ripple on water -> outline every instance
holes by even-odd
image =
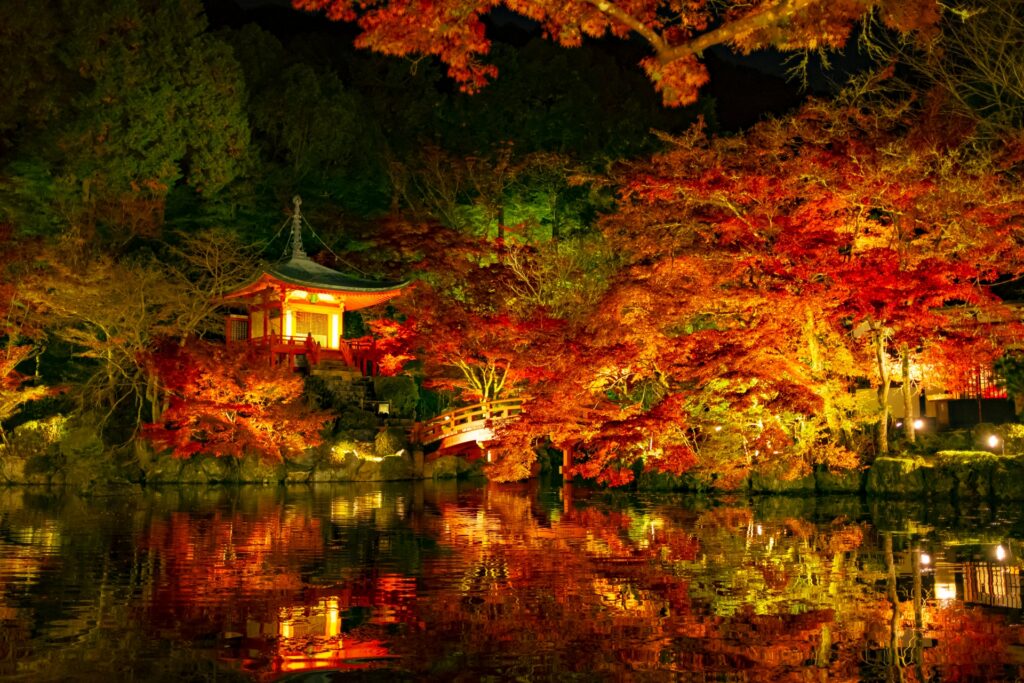
[[[707,499],[667,495],[427,482],[414,484],[322,486],[297,489],[171,489],[103,499],[3,495],[0,506],[0,678],[15,680],[85,680],[276,679],[312,671],[370,672],[381,670],[391,679],[662,680],[667,676],[721,680],[805,679],[868,680],[891,677],[903,663],[905,676],[965,680],[1011,680],[1024,674],[1020,584],[1021,511],[1016,508],[925,506],[911,502],[879,506],[856,499],[784,500]]]

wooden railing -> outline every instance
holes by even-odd
[[[358,370],[365,376],[373,376],[377,374],[380,355],[376,345],[376,341],[371,335],[355,339],[342,339],[338,349],[327,348],[305,335],[282,336],[272,332],[264,337],[255,337],[248,340],[248,344],[255,349],[264,349],[271,353],[304,354],[310,365],[317,365],[322,355],[339,354],[346,364]]]
[[[419,426],[417,435],[419,443],[428,444],[453,436],[489,427],[494,421],[509,419],[523,413],[523,398],[511,398],[499,400],[488,401],[454,410],[435,417]]]
[[[370,335],[355,339],[341,340],[342,346],[347,348],[346,361],[361,372],[365,376],[374,376],[378,374],[378,366],[380,355],[376,346],[376,339]]]

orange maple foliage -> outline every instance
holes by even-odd
[[[688,0],[396,0],[292,0],[295,7],[307,10],[324,10],[330,19],[357,23],[362,31],[355,44],[388,55],[433,55],[448,65],[448,73],[466,91],[476,90],[497,75],[497,68],[480,60],[491,48],[483,19],[494,9],[501,7],[539,24],[547,37],[565,47],[578,47],[584,38],[637,36],[647,43],[653,54],[640,63],[669,107],[694,103],[699,89],[709,78],[700,58],[705,49],[723,44],[743,54],[770,47],[785,51],[843,48],[857,23],[876,12],[887,27],[904,33],[933,31],[941,13],[937,0],[760,0],[755,2]]]
[[[628,262],[599,306],[567,338],[563,361],[551,369],[553,379],[532,383],[529,412],[502,434],[506,455],[499,477],[522,476],[533,445],[544,439],[575,452],[572,472],[616,484],[630,482],[637,466],[676,474],[693,467],[733,482],[755,467],[777,467],[798,475],[813,464],[856,465],[856,455],[843,447],[853,421],[871,417],[855,413],[849,391],[859,378],[887,386],[899,354],[944,346],[989,358],[993,345],[989,329],[998,322],[1003,338],[1019,336],[1013,314],[983,283],[1024,272],[1024,250],[1017,236],[1016,217],[1024,211],[1024,194],[1005,176],[927,132],[932,122],[904,113],[891,117],[811,103],[795,117],[764,123],[741,137],[707,140],[698,129],[649,162],[624,168],[620,209],[603,221],[605,236]]]

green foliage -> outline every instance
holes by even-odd
[[[1005,445],[1007,453],[1024,454],[1024,424],[1011,423],[1000,426],[1001,431],[1005,440]]]
[[[62,416],[53,416],[44,420],[31,420],[22,424],[6,433],[4,442],[0,447],[0,452],[3,458],[16,458],[25,459],[50,452],[55,452],[58,444],[64,439],[67,429],[67,419]]]
[[[89,230],[98,223],[130,237],[144,228],[159,228],[162,197],[179,181],[205,194],[215,193],[243,172],[248,152],[249,126],[243,107],[245,89],[242,74],[227,45],[205,31],[207,24],[198,0],[175,3],[142,3],[131,0],[86,0],[82,2],[34,3],[23,8],[28,18],[19,22],[23,44],[8,78],[22,81],[9,86],[29,98],[24,105],[7,111],[8,120],[0,125],[14,130],[18,151],[0,183],[0,208],[24,230],[39,231],[47,224],[70,220],[77,228]],[[35,78],[37,69],[48,75],[60,101],[52,105],[32,100],[33,86],[23,82]],[[44,118],[47,126],[41,133],[25,126]],[[62,199],[49,206],[39,200],[49,195]],[[27,28],[37,21],[49,28],[43,31]]]
[[[995,361],[993,367],[999,382],[1007,391],[1011,397],[1024,397],[1024,355],[1012,352],[1005,354]]]
[[[382,457],[394,455],[408,446],[408,441],[403,430],[394,428],[380,430],[375,437],[374,442],[374,451],[376,455]]]
[[[379,376],[374,378],[374,391],[378,400],[390,402],[391,414],[409,418],[413,415],[420,397],[419,390],[413,378],[407,376],[400,375],[388,377]]]
[[[928,431],[916,433],[916,442],[913,445],[914,450],[920,453],[934,453],[940,451],[963,451],[972,450],[974,440],[969,430],[949,430],[951,431],[933,432]]]

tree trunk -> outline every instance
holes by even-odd
[[[833,439],[839,441],[841,434],[841,420],[834,403],[834,398],[831,390],[827,383],[825,375],[825,366],[816,334],[816,323],[813,314],[809,309],[806,314],[806,320],[804,330],[813,380],[821,385],[820,395],[823,401],[823,414],[826,424]]]
[[[914,415],[912,389],[910,374],[910,352],[906,344],[903,344],[901,349],[902,382],[901,391],[903,400],[904,414],[903,427],[905,437],[909,443],[914,443],[916,431],[914,424],[915,420]]]
[[[889,627],[889,645],[888,649],[889,663],[893,674],[892,679],[899,681],[903,681],[903,670],[900,643],[900,621],[899,602],[896,584],[896,576],[892,537],[891,534],[884,534],[884,554],[886,570],[886,578],[887,596],[892,610]]]
[[[880,381],[878,390],[879,412],[879,421],[877,435],[877,448],[879,456],[888,454],[888,427],[889,407],[888,403],[891,383],[891,379],[886,364],[884,337],[881,330],[875,330],[875,347],[877,367]]]
[[[156,375],[152,374],[147,378],[146,397],[150,404],[151,412],[151,423],[159,423],[162,416],[163,408],[160,398],[159,383]]]

